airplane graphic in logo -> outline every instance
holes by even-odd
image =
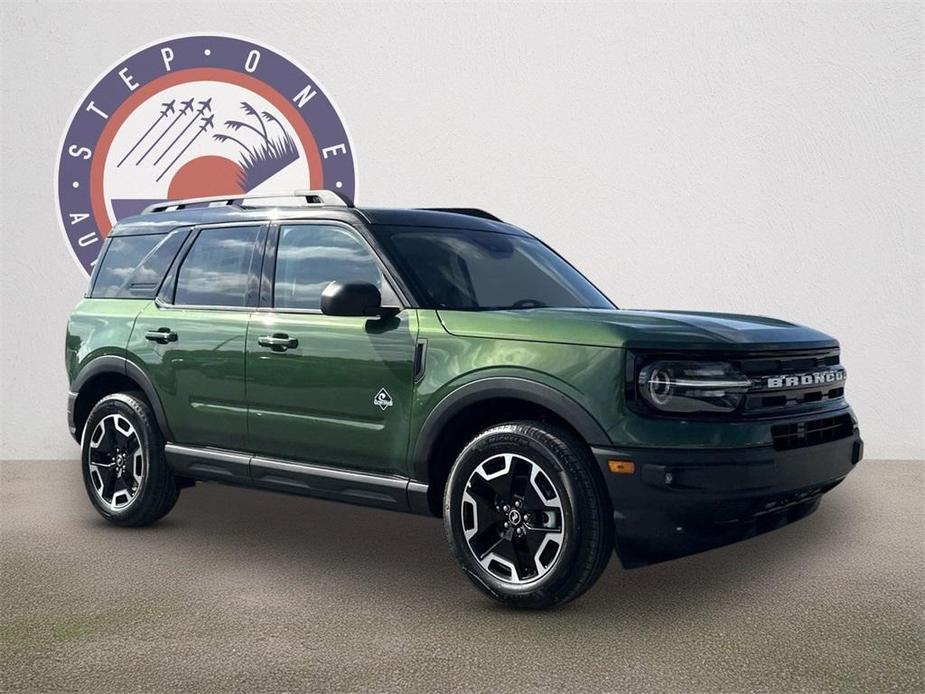
[[[190,98],[189,100],[180,102],[182,107],[176,116],[161,133],[148,149],[144,153],[140,159],[136,162],[136,166],[140,164],[160,142],[163,138],[172,128],[172,127],[191,111],[193,110],[193,103],[194,99]],[[155,125],[158,124],[156,120]]]
[[[195,113],[195,115],[171,143],[154,162],[155,167],[158,164],[186,133],[193,124],[195,124],[198,117],[202,117],[207,111],[211,111],[211,107],[212,97],[203,101],[199,101],[200,107]],[[163,174],[156,179],[159,180],[164,175]],[[169,171],[170,166],[167,167]]]
[[[159,116],[137,141],[121,160],[118,162],[117,167],[122,165],[124,162],[141,143],[154,129],[160,122],[163,119],[174,112],[175,99],[162,104],[163,108]]]

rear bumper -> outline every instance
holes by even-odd
[[[780,527],[809,514],[816,508],[822,495],[841,482],[863,456],[863,443],[856,428],[853,435],[827,443],[788,450],[775,450],[773,445],[732,449],[655,449],[651,448],[593,449],[602,471],[613,506],[617,552],[624,566],[631,568],[702,551],[740,540]],[[633,460],[636,472],[630,474],[616,474],[609,471],[608,460]]]

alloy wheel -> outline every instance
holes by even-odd
[[[139,436],[131,422],[122,414],[110,414],[101,419],[93,430],[90,441],[88,459],[89,478],[97,497],[109,511],[123,511],[137,498],[145,479],[146,465]]]
[[[542,468],[530,459],[514,453],[492,455],[477,466],[467,481],[460,510],[463,530],[468,547],[480,565],[496,579],[511,584],[531,583],[545,576],[555,565],[561,553],[566,530],[560,494]]]

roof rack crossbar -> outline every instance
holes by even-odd
[[[301,200],[301,204],[307,206],[323,206],[354,207],[352,201],[346,196],[335,191],[319,189],[320,190],[299,190],[288,192],[213,196],[175,200],[170,200],[150,205],[143,210],[142,214],[147,214],[168,211],[180,210],[190,207],[219,206],[228,205],[244,207],[248,201],[290,198]]]

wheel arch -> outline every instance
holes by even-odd
[[[414,481],[427,485],[427,503],[432,514],[441,515],[442,497],[449,470],[462,447],[477,433],[490,426],[504,422],[526,419],[544,421],[569,430],[589,446],[606,443],[609,439],[603,428],[583,406],[567,395],[550,386],[523,378],[509,377],[491,377],[465,384],[446,395],[430,413],[422,426],[414,447],[412,456]]]
[[[152,410],[163,435],[168,441],[172,438],[164,410],[153,384],[142,369],[125,358],[112,355],[106,355],[94,359],[86,364],[71,385],[71,396],[73,400],[71,411],[74,438],[80,443],[84,424],[93,407],[101,398],[116,392],[141,391]]]

